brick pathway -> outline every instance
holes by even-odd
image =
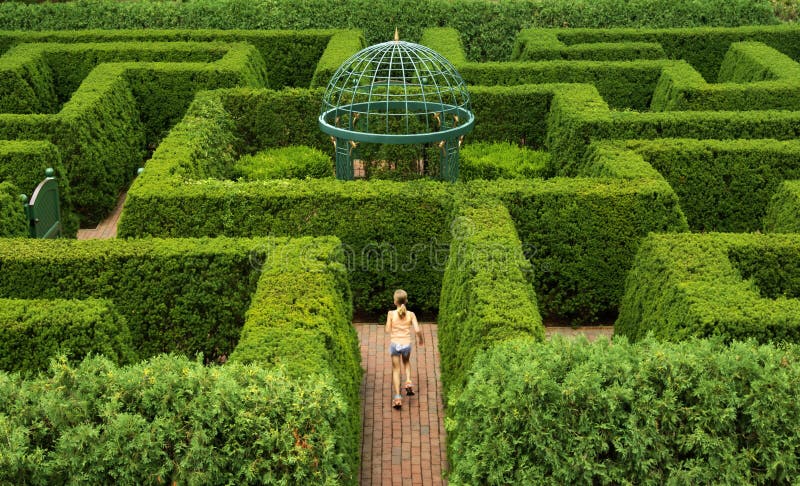
[[[124,203],[126,197],[126,193],[122,193],[119,198],[117,205],[113,212],[94,229],[79,229],[77,236],[77,240],[98,239],[107,239],[116,238],[117,232],[117,227]]]
[[[363,430],[361,454],[362,459],[360,485],[437,485],[446,484],[442,478],[442,471],[446,469],[446,451],[443,408],[440,379],[437,328],[436,323],[421,323],[425,344],[422,348],[415,346],[411,356],[412,378],[416,386],[416,396],[406,397],[403,390],[403,406],[400,412],[391,408],[391,362],[388,352],[389,340],[382,325],[370,324],[355,324],[361,345],[362,366],[366,371],[361,387]]]

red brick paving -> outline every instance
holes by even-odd
[[[117,227],[124,203],[126,197],[126,193],[122,193],[119,198],[117,205],[113,212],[94,229],[79,229],[77,236],[77,240],[98,239],[107,239],[116,238],[117,232]]]
[[[388,353],[389,337],[385,334],[383,325],[369,324],[355,324],[361,345],[362,367],[366,370],[361,388],[363,431],[361,453],[362,459],[360,485],[439,485],[446,484],[442,477],[442,471],[447,469],[443,406],[441,392],[437,328],[436,323],[421,323],[425,347],[415,346],[411,354],[412,376],[415,386],[416,395],[408,398],[403,390],[403,408],[399,411],[391,408],[391,360]]]

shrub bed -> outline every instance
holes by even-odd
[[[451,484],[709,484],[789,484],[800,472],[800,399],[800,353],[796,347],[759,346],[750,342],[725,346],[715,341],[695,340],[674,344],[649,340],[633,345],[622,339],[592,343],[583,340],[554,339],[546,344],[523,339],[500,344],[477,360],[470,373],[467,386],[450,408],[446,424],[450,445]]]
[[[333,163],[330,156],[316,149],[300,146],[292,146],[264,150],[252,155],[245,155],[236,162],[234,168],[234,177],[241,178],[248,181],[259,180],[319,178],[332,177],[334,172]]]
[[[131,336],[125,319],[117,311],[110,301],[92,299],[84,300],[34,300],[0,299],[0,369],[7,371],[37,371],[46,369],[51,358],[60,352],[71,361],[77,361],[90,354],[102,354],[115,363],[122,364],[131,362],[136,358],[131,346]]]
[[[460,151],[459,168],[460,178],[465,181],[478,179],[491,180],[500,178],[517,179],[524,179],[544,177],[549,156],[548,152],[534,151],[508,143],[490,144],[481,142],[467,145]]]
[[[800,256],[800,239],[795,235],[719,234],[686,234],[682,235],[652,235],[642,244],[632,269],[627,277],[618,320],[615,324],[615,333],[637,340],[650,333],[659,339],[677,341],[692,336],[717,336],[726,341],[752,338],[760,342],[799,341],[800,335],[800,302],[796,298],[800,293],[800,268],[796,262]]]

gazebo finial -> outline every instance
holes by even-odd
[[[398,27],[396,27],[394,35],[394,40],[395,42],[399,42],[400,38],[399,35],[399,31]]]

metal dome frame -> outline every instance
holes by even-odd
[[[319,122],[320,130],[331,136],[336,152],[336,176],[340,179],[350,180],[354,178],[353,159],[359,143],[394,144],[436,144],[440,152],[440,178],[454,182],[458,177],[459,150],[464,136],[472,130],[475,118],[470,106],[470,97],[463,80],[453,65],[437,52],[425,46],[400,40],[396,30],[394,40],[365,48],[348,58],[333,75],[323,97]]]

